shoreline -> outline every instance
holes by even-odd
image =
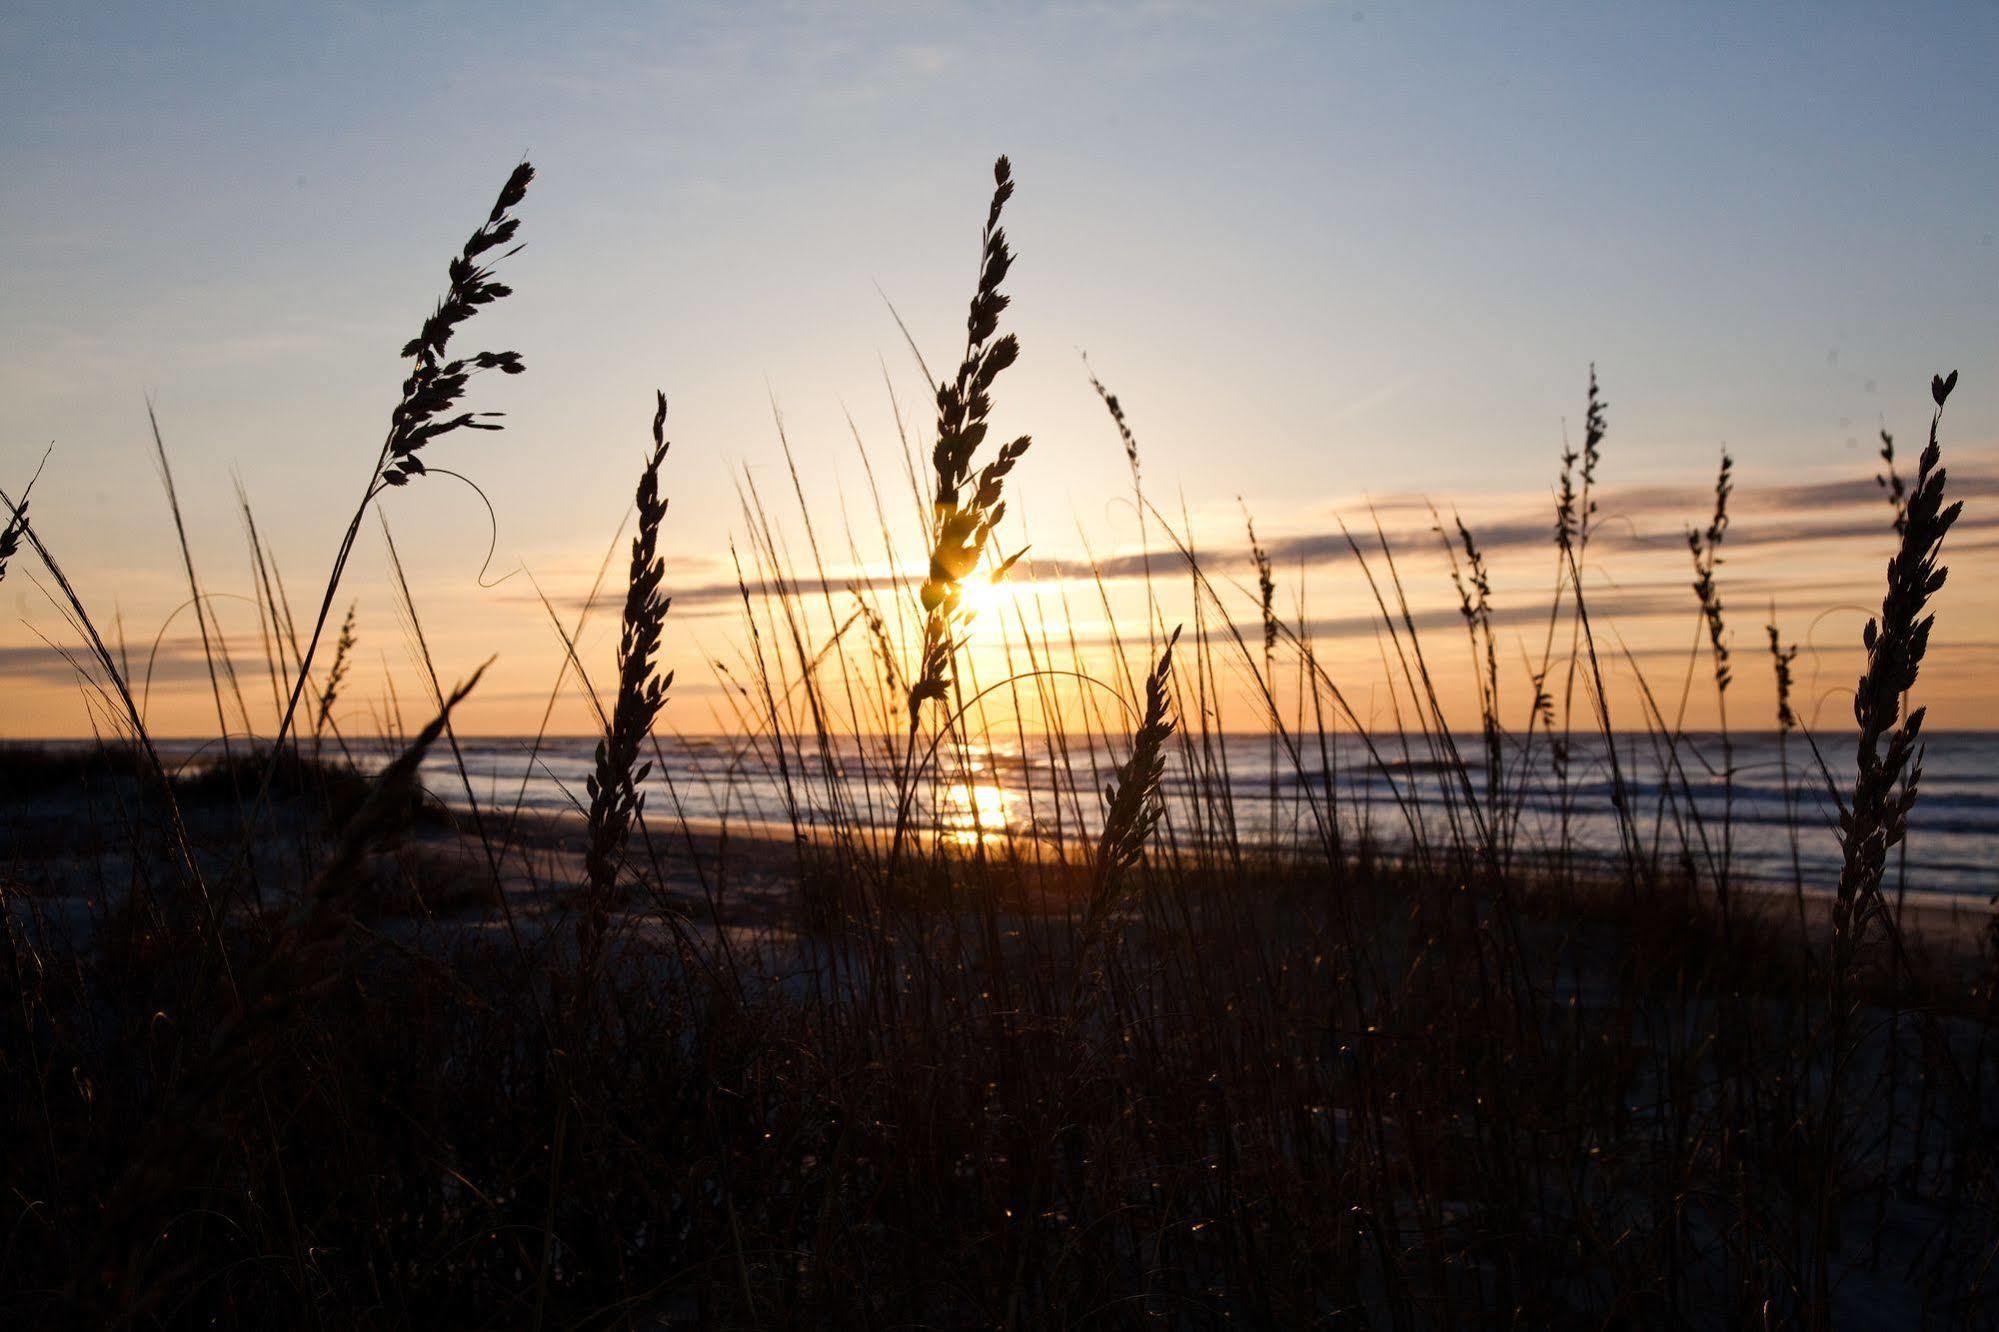
[[[795,893],[798,844],[819,852],[837,845],[842,832],[824,827],[802,831],[796,840],[787,824],[766,820],[654,820],[648,829],[671,891],[699,890],[699,875],[685,857],[689,840],[705,863],[726,859],[731,872],[746,870],[757,880],[789,876]],[[1903,934],[1911,948],[1943,955],[1937,960],[1975,960],[1999,909],[1979,895],[1913,889],[1883,894],[1898,909]],[[1564,905],[1575,924],[1623,911],[1621,884],[1614,873],[1585,873],[1567,885],[1554,885],[1529,869],[1516,880],[1517,899],[1533,914],[1559,923]],[[1744,877],[1731,884],[1741,895],[1737,905],[1761,921],[1791,923],[1800,902],[1815,944],[1824,942],[1836,894],[1831,888]],[[586,829],[586,817],[573,811],[523,811],[516,825],[512,848],[575,858],[579,874]],[[987,833],[987,858],[1004,863],[1037,864],[1052,870],[1076,871],[1093,848],[1080,839],[1055,840]],[[1313,878],[1319,866],[1260,847],[1243,846],[1245,866]],[[464,827],[416,839],[433,846],[457,843],[464,852],[484,862],[475,831]],[[944,849],[951,860],[976,860],[970,844],[950,844]],[[1202,868],[1199,849],[1182,847],[1177,855],[1188,869]],[[1698,888],[1698,906],[1711,912],[1715,900],[1711,886]],[[1153,847],[1147,854],[1155,865],[1174,858],[1174,851]],[[911,850],[929,846],[928,829],[910,834]],[[1391,849],[1381,857],[1383,865],[1399,865]],[[887,830],[867,829],[886,843]]]

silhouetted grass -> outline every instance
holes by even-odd
[[[1954,377],[1937,380],[1929,445],[1882,538],[1895,552],[1856,699],[1858,769],[1839,830],[1809,826],[1782,750],[1792,841],[1841,837],[1839,880],[1756,893],[1730,862],[1734,801],[1702,807],[1685,702],[1704,645],[1719,701],[1731,682],[1721,547],[1734,479],[1725,456],[1711,520],[1693,534],[1692,654],[1679,700],[1660,694],[1594,607],[1589,558],[1608,421],[1591,367],[1581,448],[1560,454],[1547,611],[1522,649],[1533,696],[1501,699],[1498,604],[1533,594],[1499,586],[1470,527],[1443,528],[1479,715],[1463,747],[1387,534],[1347,538],[1356,576],[1377,607],[1388,725],[1371,725],[1315,644],[1308,600],[1248,527],[1249,561],[1228,566],[1144,496],[1126,407],[1091,375],[1131,469],[1143,551],[1144,631],[1114,612],[1106,564],[1036,584],[982,622],[984,652],[963,652],[969,580],[1033,565],[993,553],[1023,435],[978,465],[997,377],[1021,352],[997,327],[1013,254],[998,224],[1014,180],[999,160],[960,368],[936,387],[937,439],[906,457],[914,521],[892,517],[864,446],[873,517],[826,529],[792,472],[809,567],[746,476],[736,566],[744,619],[738,655],[711,663],[731,733],[671,764],[656,737],[672,669],[699,665],[667,625],[663,395],[639,483],[614,675],[600,698],[580,638],[595,601],[565,624],[549,703],[574,688],[601,724],[592,777],[566,819],[484,804],[449,721],[454,705],[393,545],[394,584],[434,705],[415,736],[342,734],[332,708],[352,696],[352,613],[325,670],[313,662],[363,516],[381,490],[425,476],[427,441],[487,421],[456,410],[475,369],[519,370],[512,352],[446,359],[452,330],[503,294],[485,256],[512,242],[525,165],[451,266],[449,292],[406,352],[416,363],[307,633],[240,494],[274,728],[164,766],[119,662],[13,500],[5,555],[40,558],[69,607],[118,744],[0,750],[5,1219],[0,1320],[24,1326],[247,1327],[1070,1326],[1776,1326],[1993,1320],[1999,1248],[1999,941],[1930,946],[1881,883],[1919,787],[1921,710],[1903,711],[1926,653],[1950,524],[1937,432]],[[1254,714],[1267,819],[1252,817],[1221,725],[1225,694]],[[681,794],[697,785],[731,811],[751,787],[783,793],[778,829],[690,821]],[[256,730],[218,631],[208,674],[219,723]],[[1800,728],[1774,607],[1769,630],[1782,736]],[[449,811],[415,785],[430,751],[456,768]],[[994,817],[977,792],[1012,781],[1026,817]],[[1571,820],[1607,815],[1616,848],[1584,848]],[[1612,692],[1643,706],[1646,729],[1612,730]],[[1626,780],[1639,752],[1662,774],[1655,799]],[[1548,839],[1524,818],[1536,797],[1560,812]],[[1725,719],[1719,780],[1735,780]],[[1183,633],[1163,608],[1190,597]]]

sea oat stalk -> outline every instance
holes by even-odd
[[[1147,681],[1144,716],[1134,734],[1131,756],[1116,769],[1103,794],[1105,812],[1076,962],[1079,979],[1089,955],[1123,897],[1124,879],[1138,862],[1165,808],[1159,789],[1164,770],[1166,744],[1175,729],[1169,713],[1169,686],[1173,651],[1182,630],[1174,628]]]
[[[1857,770],[1850,808],[1840,817],[1844,861],[1834,907],[1836,972],[1849,965],[1867,925],[1880,911],[1879,893],[1887,852],[1902,840],[1921,776],[1920,734],[1926,710],[1918,707],[1903,715],[1901,700],[1916,681],[1935,619],[1925,608],[1947,579],[1948,568],[1938,563],[1942,542],[1962,510],[1962,502],[1944,503],[1946,472],[1941,466],[1938,433],[1944,403],[1958,380],[1956,372],[1932,379],[1934,409],[1928,441],[1906,500],[1896,553],[1887,566],[1887,586],[1879,618],[1870,620],[1863,635],[1868,664],[1857,685],[1853,710],[1860,730],[1856,745]]]
[[[1939,430],[1943,407],[1959,376],[1954,371],[1931,381],[1934,407],[1928,440],[1903,507],[1896,551],[1886,567],[1886,589],[1879,618],[1870,619],[1862,635],[1868,663],[1855,688],[1856,771],[1850,804],[1839,815],[1843,860],[1832,910],[1826,1042],[1831,1063],[1823,1098],[1818,1137],[1819,1179],[1812,1274],[1814,1327],[1830,1327],[1832,1314],[1832,1269],[1837,1243],[1844,1083],[1855,1004],[1851,997],[1852,974],[1869,926],[1878,921],[1891,931],[1895,928],[1880,893],[1888,852],[1903,840],[1921,779],[1923,707],[1903,712],[1903,700],[1916,682],[1935,618],[1928,605],[1947,580],[1947,568],[1938,562],[1943,540],[1962,511],[1962,502],[1944,503],[1946,472],[1940,464]]]
[[[9,560],[17,554],[27,526],[27,513],[32,490],[41,473],[41,467],[46,465],[48,455],[45,451],[42,463],[23,489],[18,504],[0,493],[0,506],[6,510],[6,521],[0,528],[0,580],[4,580]]]
[[[0,528],[0,580],[4,580],[9,561],[18,551],[26,519],[27,502],[24,498],[18,509],[11,508],[4,528]]]
[[[920,595],[926,618],[921,666],[908,696],[912,730],[925,699],[943,700],[949,685],[963,586],[981,562],[993,530],[1004,514],[1003,481],[1032,442],[1025,434],[1001,446],[995,458],[973,475],[972,459],[988,433],[992,387],[998,375],[1019,358],[1015,335],[994,336],[1009,299],[999,289],[1014,260],[998,220],[1014,188],[1008,159],[1002,155],[994,166],[995,187],[982,237],[982,272],[967,316],[967,347],[955,378],[938,385],[937,441],[932,452],[935,477],[930,564]],[[1000,562],[990,576],[996,581],[1021,557],[1018,553]]]
[[[1460,600],[1460,613],[1466,625],[1474,656],[1481,707],[1482,726],[1486,763],[1486,796],[1489,824],[1497,834],[1503,758],[1499,711],[1499,695],[1496,640],[1493,629],[1490,576],[1483,552],[1461,517],[1454,515],[1454,525],[1465,556],[1465,567],[1461,569],[1447,537],[1444,544],[1451,559],[1451,575]]]
[[[1780,779],[1793,870],[1795,900],[1801,939],[1807,939],[1801,854],[1788,758],[1789,737],[1799,723],[1791,700],[1795,685],[1794,665],[1799,649],[1795,644],[1784,646],[1778,629],[1773,602],[1770,621],[1766,627],[1774,675]]]
[[[1689,528],[1687,538],[1695,573],[1693,587],[1700,605],[1710,649],[1723,759],[1724,804],[1720,861],[1715,868],[1716,890],[1724,932],[1730,929],[1730,890],[1731,886],[1734,779],[1733,746],[1727,720],[1727,692],[1733,678],[1722,600],[1716,575],[1729,522],[1728,503],[1732,495],[1732,457],[1723,448],[1714,489],[1714,508],[1706,528]]]
[[[587,859],[588,893],[581,946],[586,975],[594,964],[608,910],[614,902],[619,865],[632,822],[641,814],[645,799],[640,789],[653,764],[640,761],[640,753],[672,683],[673,673],[658,674],[656,664],[664,621],[671,600],[660,591],[665,563],[658,553],[658,534],[669,503],[659,489],[659,471],[670,445],[663,433],[668,403],[659,392],[652,430],[653,443],[636,491],[637,531],[633,541],[618,655],[619,677],[617,697],[595,755],[595,768],[587,783],[590,799]]]
[[[350,603],[337,638],[334,656],[321,697],[314,724],[315,743],[322,736],[330,721],[332,712],[347,674],[352,652],[356,643],[354,624],[356,609],[354,603]]]
[[[1881,443],[1879,454],[1884,470],[1875,477],[1894,512],[1894,529],[1899,536],[1905,526],[1905,509],[1907,497],[1905,485],[1896,467],[1894,438],[1890,432],[1884,429],[1879,432]]]
[[[456,329],[484,307],[511,294],[510,288],[494,280],[491,263],[480,260],[515,237],[520,222],[510,211],[521,202],[535,173],[529,162],[516,166],[486,218],[448,265],[448,289],[417,335],[402,348],[402,356],[416,362],[405,380],[386,435],[361,500],[345,532],[330,571],[318,613],[278,727],[259,803],[265,794],[306,685],[315,654],[367,510],[385,487],[401,487],[427,470],[418,455],[431,440],[460,429],[499,430],[498,413],[452,412],[464,395],[472,375],[489,369],[517,375],[525,369],[518,352],[480,352],[465,358],[443,359]]]
[[[1010,301],[999,289],[1014,260],[999,219],[1014,189],[1009,159],[1001,155],[994,165],[995,186],[982,236],[980,277],[967,315],[967,344],[956,376],[937,385],[937,437],[932,456],[934,480],[928,569],[920,594],[925,620],[920,659],[907,694],[908,729],[898,781],[897,813],[887,859],[886,880],[893,882],[905,838],[912,799],[916,742],[924,702],[945,700],[952,684],[952,666],[965,616],[961,612],[963,585],[981,564],[993,530],[1004,515],[1003,482],[1032,441],[1025,434],[1002,446],[992,460],[974,475],[972,461],[989,430],[991,389],[999,374],[1018,359],[1019,347],[1014,334],[996,336],[999,317]],[[987,577],[998,582],[1024,553],[1024,549],[1000,561]]]

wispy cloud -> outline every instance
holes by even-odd
[[[87,652],[43,644],[0,645],[0,680],[47,685],[71,683],[77,679],[77,665],[91,666]],[[157,649],[131,657],[132,684],[136,693],[149,679],[153,685],[171,687],[196,682],[207,683],[209,676],[208,662],[198,638],[164,640]],[[234,659],[234,668],[239,679],[260,678],[268,672],[267,664],[260,658]]]

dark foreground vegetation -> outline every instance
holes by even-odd
[[[945,836],[936,795],[990,729],[981,706],[998,691],[1046,703],[1069,668],[1047,625],[1008,628],[1020,664],[997,683],[971,678],[966,586],[1014,564],[996,545],[1007,479],[1030,442],[987,443],[992,388],[1019,351],[999,330],[1011,253],[999,224],[1013,181],[1000,161],[960,367],[939,383],[907,596],[792,571],[760,505],[750,510],[737,756],[791,793],[791,827],[763,839],[689,824],[662,783],[731,777],[648,771],[670,677],[663,397],[641,471],[614,682],[599,696],[564,624],[562,677],[598,706],[597,767],[570,820],[533,820],[452,789],[447,819],[416,781],[422,758],[456,751],[450,711],[467,693],[432,669],[434,719],[359,763],[331,719],[353,635],[328,631],[357,535],[385,490],[422,485],[426,444],[493,421],[459,409],[475,372],[523,368],[514,353],[450,354],[457,329],[507,290],[493,277],[532,173],[523,165],[451,267],[449,292],[405,350],[413,367],[311,623],[297,622],[249,521],[275,733],[183,769],[162,758],[127,674],[20,499],[7,495],[4,557],[33,558],[76,622],[79,672],[118,743],[84,755],[0,755],[5,1218],[0,1315],[17,1326],[257,1327],[1054,1326],[1987,1326],[1999,1318],[1999,938],[1906,913],[1883,885],[1920,785],[1922,711],[1911,711],[1951,521],[1937,431],[1955,376],[1936,381],[1930,438],[1882,533],[1891,558],[1881,612],[1853,653],[1859,684],[1837,803],[1844,870],[1836,883],[1747,883],[1684,772],[1691,740],[1641,681],[1656,726],[1640,738],[1609,728],[1613,640],[1591,616],[1584,573],[1607,415],[1591,381],[1583,448],[1564,456],[1551,547],[1559,571],[1530,699],[1502,709],[1487,573],[1473,533],[1452,538],[1483,715],[1468,745],[1448,725],[1386,544],[1365,569],[1407,694],[1397,733],[1367,735],[1259,556],[1247,631],[1175,526],[1143,501],[1136,436],[1108,391],[1161,570],[1195,595],[1185,633],[1154,621],[1129,633],[1139,669],[1084,683],[1085,707],[1044,706],[1034,743],[1064,757],[1046,807],[1075,813],[1060,837]],[[1269,729],[1271,779],[1299,777],[1294,836],[1250,839],[1235,822],[1209,700],[1245,679]],[[1427,759],[1443,777],[1450,818],[1368,833],[1340,807],[1332,735]],[[1617,850],[1526,845],[1519,810],[1530,782],[1586,798],[1570,759],[1592,735],[1608,779]],[[1691,534],[1692,596],[1718,697],[1733,679],[1719,562],[1732,480],[1724,458],[1711,518]],[[1651,804],[1625,788],[1628,744],[1656,745],[1680,779]],[[220,729],[243,703],[226,645],[204,620]],[[1796,781],[1826,786],[1825,737],[1801,737]],[[1786,686],[1790,657],[1773,625],[1769,666]],[[1160,795],[1170,770],[1195,793],[1172,807]]]

